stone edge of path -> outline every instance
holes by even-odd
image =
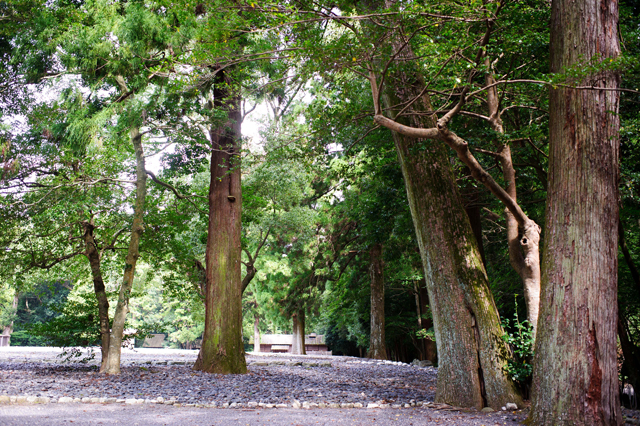
[[[277,408],[312,409],[316,408],[323,409],[327,408],[348,409],[395,409],[419,407],[453,410],[463,410],[452,406],[425,401],[413,401],[403,404],[391,404],[380,402],[372,402],[365,405],[361,403],[318,403],[294,400],[292,404],[271,404],[254,402],[242,403],[228,403],[218,404],[214,402],[207,404],[182,403],[176,399],[165,400],[162,396],[155,399],[128,399],[112,397],[108,398],[86,397],[82,398],[64,397],[58,398],[40,397],[24,395],[0,395],[0,405],[23,404],[51,404],[55,403],[62,404],[74,403],[89,404],[125,404],[130,405],[157,404],[170,405],[176,407],[215,408],[227,408],[231,409],[246,408],[256,408],[272,409]]]

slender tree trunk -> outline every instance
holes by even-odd
[[[540,255],[539,251],[540,227],[530,219],[525,217],[519,221],[507,206],[505,208],[508,248],[510,263],[522,280],[529,322],[533,329],[533,339],[536,334],[539,309],[540,293]],[[491,59],[486,55],[485,64],[487,71],[485,78],[485,83],[487,87],[487,105],[490,125],[495,132],[501,134],[505,134],[500,112],[500,105],[496,82],[491,72]],[[500,146],[496,156],[500,162],[506,187],[505,191],[516,204],[517,202],[516,175],[512,159],[510,145],[506,143]],[[522,238],[519,237],[522,229]]]
[[[618,333],[620,344],[624,358],[623,369],[622,375],[628,375],[628,381],[634,389],[636,396],[640,390],[640,348],[633,343],[629,337],[627,326],[627,322],[623,315],[622,316],[619,310],[618,319]]]
[[[129,311],[129,299],[134,279],[135,269],[139,255],[139,244],[144,228],[144,220],[147,176],[145,166],[145,161],[142,143],[142,136],[137,127],[133,127],[130,132],[130,136],[136,157],[136,194],[131,236],[127,255],[125,261],[124,273],[110,335],[107,361],[102,366],[101,370],[107,374],[119,374],[122,342],[126,317]]]
[[[615,425],[621,422],[616,352],[617,321],[618,189],[619,125],[618,108],[619,96],[616,91],[558,88],[550,90],[550,136],[549,181],[546,214],[546,233],[542,271],[541,306],[535,353],[530,421],[536,425]],[[619,55],[617,32],[618,2],[589,0],[577,2],[570,0],[553,0],[551,26],[551,72],[561,73],[586,61],[606,61]],[[575,84],[614,89],[619,86],[619,77],[615,71],[604,70]]]
[[[507,227],[508,250],[511,265],[522,279],[528,320],[533,329],[533,339],[536,336],[540,301],[540,282],[541,278],[539,245],[541,228],[531,220],[525,221],[521,238],[518,221],[508,208],[505,208]],[[506,191],[516,203],[517,201],[515,171],[513,167],[510,146],[504,143],[499,153],[499,158],[503,171],[503,176],[507,186]]]
[[[415,297],[417,318],[418,324],[418,329],[423,331],[423,322],[421,310],[421,305],[420,294],[417,286],[414,280],[414,291]],[[426,339],[420,339],[419,351],[420,353],[420,360],[426,359],[426,345],[424,341]]]
[[[497,409],[509,402],[521,404],[521,398],[514,384],[505,373],[509,349],[502,339],[503,332],[476,241],[462,204],[446,148],[442,143],[408,136],[393,130],[393,136],[404,178],[410,207],[424,268],[437,343],[439,363],[436,401],[458,406],[482,408],[486,405]],[[405,72],[397,72],[385,86],[381,97],[385,108],[394,119],[399,106],[416,98],[424,86],[420,79]],[[433,119],[423,119],[418,114],[399,119],[414,128],[434,128],[436,124]],[[429,98],[424,94],[409,111],[421,113],[432,111]],[[413,58],[413,53],[406,47],[397,57]],[[378,96],[376,83],[373,79],[372,84],[374,100]]]
[[[11,321],[9,325],[4,327],[2,335],[8,336],[11,336],[11,335],[13,331],[14,321]],[[16,291],[13,298],[12,305],[12,311],[15,313],[17,309],[19,300],[19,295],[18,291]],[[8,346],[9,344],[10,346],[10,337],[9,338]]]
[[[110,332],[109,311],[109,304],[101,271],[101,261],[99,252],[96,246],[93,232],[95,228],[94,223],[83,221],[85,248],[85,253],[89,261],[92,274],[95,295],[98,302],[98,311],[100,324],[101,344],[101,350],[102,358],[100,371],[103,372],[106,367],[109,351]]]
[[[633,387],[636,394],[640,391],[640,348],[630,339],[628,329],[628,323],[623,314],[620,304],[620,299],[618,299],[618,336],[624,359],[622,370],[622,375],[628,375],[628,381]],[[619,220],[619,246],[630,272],[639,296],[640,294],[640,274],[633,260],[626,244],[623,225]]]
[[[370,321],[370,344],[368,354],[369,358],[385,360],[388,359],[385,341],[385,309],[384,268],[382,256],[383,252],[383,248],[381,244],[374,244],[370,250],[370,261],[369,270],[371,294]]]
[[[254,317],[254,352],[258,353],[261,352],[260,345],[260,339],[259,320],[259,316],[256,314]]]
[[[292,315],[293,325],[293,336],[292,349],[291,354],[306,355],[305,340],[305,314],[304,310],[300,310]]]
[[[205,326],[202,345],[193,369],[218,374],[246,374],[246,363],[242,338],[242,327],[241,230],[241,173],[240,164],[241,122],[240,99],[230,93],[230,80],[224,70],[218,70],[214,81],[214,108],[227,110],[228,121],[220,124],[212,130],[210,136],[212,142],[211,165],[211,176],[209,192],[209,218],[206,257]]]

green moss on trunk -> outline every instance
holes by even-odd
[[[209,218],[206,260],[205,323],[202,346],[193,369],[218,374],[239,374],[246,373],[246,363],[242,338],[242,308],[241,304],[242,292],[241,267],[241,177],[239,160],[240,156],[240,100],[229,95],[227,86],[229,82],[224,71],[219,71],[216,75],[214,94],[214,108],[225,108],[228,112],[228,121],[213,128],[210,133],[212,143],[211,166],[211,178],[209,192]]]

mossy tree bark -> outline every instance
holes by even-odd
[[[583,78],[587,81],[570,83],[609,90],[581,90],[564,87],[550,90],[550,142],[548,191],[546,213],[546,234],[542,267],[541,308],[535,352],[530,421],[535,425],[612,425],[621,423],[616,353],[617,343],[617,299],[619,118],[617,114],[619,102],[619,77],[615,71],[605,69]],[[551,26],[551,71],[558,74],[582,65],[585,61],[600,61],[608,63],[619,55],[617,32],[618,2],[589,0],[577,2],[570,0],[553,0]]]
[[[302,309],[292,314],[293,326],[293,338],[291,354],[306,355],[305,340],[305,311]]]
[[[139,255],[139,244],[144,228],[144,221],[145,202],[147,187],[147,174],[145,168],[145,160],[142,143],[142,137],[138,127],[132,127],[130,134],[131,141],[135,151],[136,161],[136,194],[131,236],[127,255],[125,261],[125,266],[123,279],[120,289],[109,340],[109,347],[107,360],[103,364],[101,370],[107,374],[119,374],[121,351],[126,317],[129,311],[129,299],[134,279],[135,269]]]
[[[376,73],[371,68],[370,79],[375,110],[375,121],[391,130],[404,177],[409,203],[424,268],[435,331],[439,363],[436,401],[458,406],[482,408],[486,406],[498,408],[509,402],[521,404],[522,400],[515,385],[504,372],[511,352],[502,339],[503,332],[475,237],[463,206],[445,145],[436,140],[446,141],[456,136],[447,130],[447,123],[460,109],[452,110],[437,122],[420,76],[403,65],[404,70],[389,73],[382,88],[378,86]],[[395,60],[409,63],[414,57],[407,40],[398,39],[392,42]],[[464,162],[477,179],[479,163]],[[397,116],[403,106],[406,114]],[[383,107],[390,119],[382,115]]]
[[[89,261],[94,287],[94,291],[98,304],[98,310],[100,326],[101,342],[101,353],[102,355],[100,371],[103,372],[106,367],[109,349],[110,334],[109,309],[109,304],[101,271],[101,264],[100,253],[95,242],[94,233],[95,226],[93,220],[82,222],[84,230],[85,254]]]
[[[369,251],[370,256],[369,271],[371,293],[370,322],[370,344],[367,356],[370,358],[384,360],[388,359],[385,341],[385,311],[384,306],[385,300],[383,255],[383,249],[382,244],[374,244]]]
[[[439,367],[436,400],[458,406],[482,408],[486,406],[498,408],[509,402],[521,403],[521,398],[514,384],[503,371],[510,356],[509,349],[501,338],[503,332],[476,241],[461,200],[445,146],[441,143],[408,136],[394,130],[393,135],[405,181],[410,208],[424,267],[438,350]],[[382,98],[385,108],[392,116],[397,112],[393,107],[413,100],[423,87],[419,80],[401,72],[394,81],[393,89],[386,89]],[[413,113],[409,118],[398,118],[415,128],[433,127],[433,123]],[[431,111],[429,99],[424,95],[413,105],[420,111]]]
[[[213,105],[216,110],[226,110],[228,120],[215,126],[209,134],[212,145],[211,162],[211,177],[208,197],[209,205],[209,218],[206,256],[205,327],[201,349],[193,369],[218,374],[242,374],[247,372],[242,337],[242,324],[241,233],[241,173],[240,164],[241,134],[241,122],[240,99],[231,92],[231,79],[225,70],[217,70],[214,82]]]

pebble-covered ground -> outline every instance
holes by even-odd
[[[109,376],[97,373],[97,360],[87,364],[61,362],[56,356],[59,351],[34,350],[30,352],[20,351],[0,351],[0,395],[24,395],[54,399],[65,398],[105,398],[172,401],[183,404],[214,404],[219,407],[228,404],[286,404],[291,407],[295,402],[317,404],[361,404],[365,407],[369,404],[408,405],[433,401],[436,379],[436,369],[432,367],[418,367],[407,364],[364,360],[349,357],[253,355],[247,355],[248,375],[213,375],[190,370],[197,355],[197,351],[139,350],[123,350],[121,375]]]
[[[62,350],[54,348],[0,348],[0,403],[52,403],[75,402],[94,403],[157,404],[187,407],[248,408],[401,408],[429,408],[444,413],[451,410],[451,416],[456,416],[454,408],[434,403],[437,370],[432,367],[420,367],[402,363],[384,362],[349,357],[277,354],[247,354],[248,375],[212,375],[191,370],[198,351],[155,349],[123,349],[120,376],[108,376],[98,373],[99,357],[86,363],[63,362],[58,356]],[[500,420],[497,424],[516,424],[525,419],[526,411],[495,413]],[[628,424],[640,424],[638,411],[622,410]],[[454,424],[473,424],[473,412],[466,412]]]

